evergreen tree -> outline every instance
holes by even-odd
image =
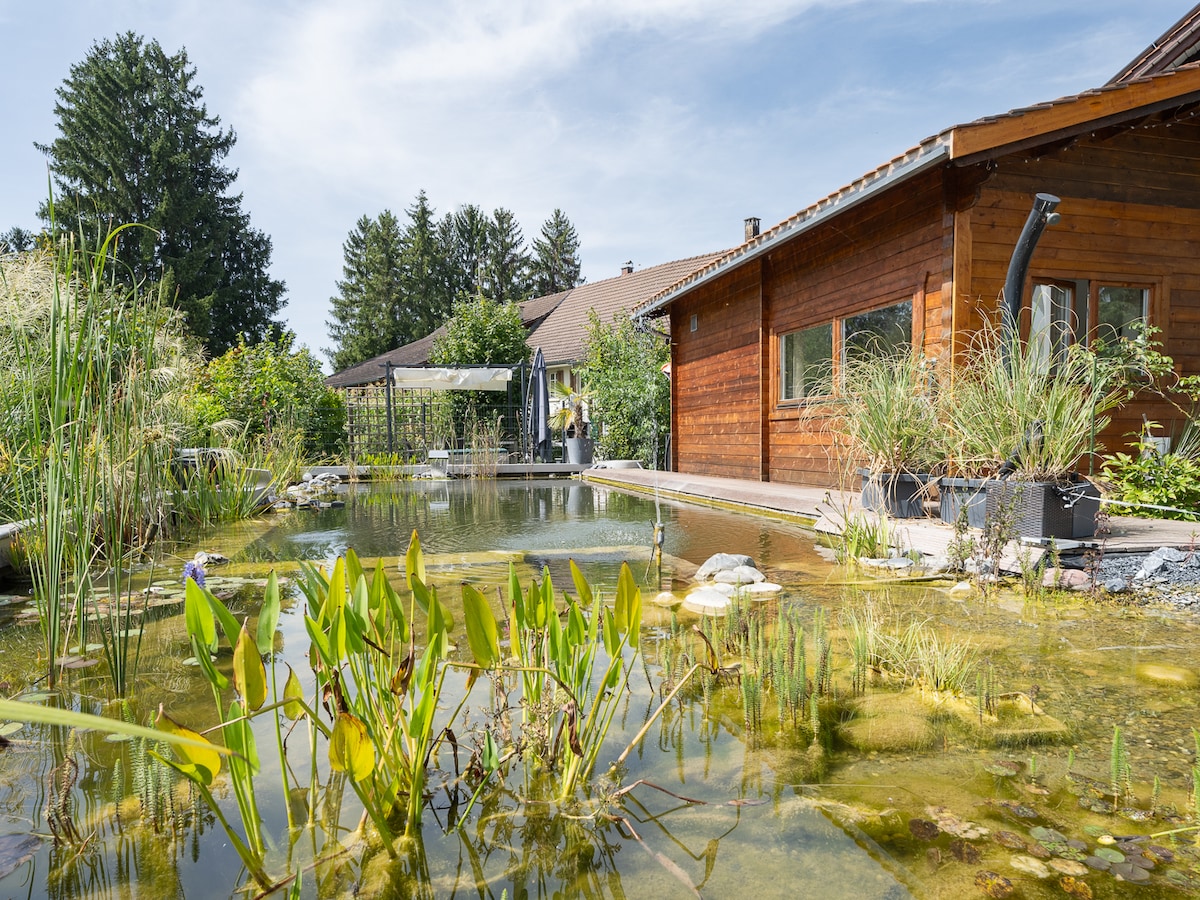
[[[208,114],[185,50],[169,56],[156,42],[128,33],[94,44],[86,59],[74,65],[57,93],[58,138],[37,147],[49,157],[58,196],[41,214],[59,229],[104,235],[126,224],[145,225],[121,231],[115,251],[130,282],[157,283],[170,272],[174,281],[173,301],[185,314],[188,330],[216,356],[232,345],[241,332],[251,341],[263,339],[277,325],[271,320],[283,305],[284,284],[269,277],[271,240],[251,227],[241,208],[241,195],[229,193],[237,173],[222,164],[237,139],[231,130],[222,130],[219,119]]]
[[[33,249],[35,242],[35,235],[31,232],[18,226],[14,226],[7,231],[0,234],[0,254],[9,253],[19,253]]]
[[[549,219],[542,226],[541,237],[534,240],[531,267],[533,294],[537,296],[545,296],[575,287],[583,283],[579,253],[580,241],[575,228],[562,210],[556,208]]]
[[[409,327],[400,329],[411,334],[409,342],[431,333],[449,318],[454,298],[449,282],[448,260],[434,218],[434,213],[423,189],[407,212],[409,223],[403,235],[403,248],[404,292],[408,311]]]
[[[413,329],[404,330],[399,322],[405,309],[403,260],[404,245],[398,219],[386,209],[374,220],[367,216],[362,217],[343,245],[343,280],[336,282],[339,294],[331,299],[333,317],[325,323],[337,347],[325,351],[335,371],[339,371],[405,344],[425,334],[412,335]]]
[[[500,303],[524,300],[531,296],[529,273],[530,261],[521,228],[511,211],[499,207],[494,213],[488,228],[488,236],[482,282],[482,288],[484,295]]]
[[[447,290],[454,301],[475,296],[482,291],[484,269],[486,264],[490,222],[486,213],[477,205],[469,204],[446,216],[439,227],[439,235],[447,268]]]

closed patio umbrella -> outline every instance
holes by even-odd
[[[550,427],[549,388],[546,365],[542,350],[538,348],[535,354],[531,373],[529,389],[530,407],[527,419],[531,446],[534,457],[544,462],[553,461],[553,446]]]

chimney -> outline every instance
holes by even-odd
[[[744,227],[745,241],[748,241],[760,235],[760,228],[761,220],[756,217],[749,217],[744,220]]]
[[[621,275],[627,275],[632,274],[634,269],[632,261],[627,261],[621,268]]]

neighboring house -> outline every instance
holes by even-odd
[[[521,303],[522,320],[530,332],[528,339],[531,353],[540,347],[548,364],[548,375],[552,381],[562,381],[580,387],[570,367],[583,359],[591,311],[595,310],[601,321],[608,324],[619,311],[628,312],[688,274],[722,256],[717,252],[636,270],[628,263],[618,276]],[[346,393],[351,455],[399,448],[409,453],[426,440],[432,415],[428,396],[400,399],[385,391],[385,375],[389,365],[394,368],[427,366],[434,342],[445,330],[444,325],[425,337],[327,377],[325,384]],[[523,386],[514,384],[512,400],[521,407]],[[556,399],[551,411],[562,404]],[[393,426],[388,427],[389,411]]]
[[[444,325],[424,337],[336,373],[326,378],[325,383],[330,387],[341,390],[349,388],[383,384],[387,365],[398,368],[428,365],[434,342],[447,330]],[[520,303],[522,321],[527,329],[536,329],[570,292],[568,291],[532,299]]]
[[[656,265],[636,271],[630,262],[625,265],[618,276],[574,288],[553,296],[561,298],[553,310],[531,333],[527,342],[533,352],[540,347],[546,360],[548,376],[552,382],[563,382],[578,390],[582,387],[572,368],[584,360],[591,314],[594,310],[602,324],[610,324],[618,313],[627,313],[687,275],[718,259],[723,254],[712,253]],[[563,401],[552,398],[552,413]]]
[[[836,368],[849,339],[865,331],[922,347],[929,356],[960,353],[986,320],[995,321],[1008,263],[1036,192],[1060,196],[1061,222],[1043,232],[1023,294],[1022,329],[1050,325],[1058,341],[1087,341],[1102,322],[1119,330],[1137,318],[1149,321],[1184,374],[1200,372],[1200,68],[1188,62],[1197,46],[1197,10],[1193,10],[1138,60],[1102,88],[947,129],[679,281],[638,309],[640,315],[669,315],[672,338],[672,467],[679,472],[828,486],[840,477],[827,422],[837,409],[804,378],[810,364],[822,360]],[[1139,402],[1111,426],[1104,439],[1114,443],[1140,426],[1141,416],[1168,418],[1167,408]]]

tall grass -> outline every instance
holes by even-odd
[[[28,553],[51,685],[56,681],[56,663],[74,635],[83,645],[89,625],[95,625],[118,695],[124,695],[136,665],[140,632],[134,625],[141,612],[129,592],[128,571],[134,555],[152,539],[162,520],[162,480],[182,411],[183,386],[197,359],[184,345],[177,316],[157,294],[120,287],[108,272],[109,252],[124,230],[119,229],[96,249],[83,249],[83,242],[66,239],[54,249],[0,261],[0,370],[4,375],[0,390],[0,440],[9,471],[12,504],[3,512],[24,523],[20,537]],[[99,567],[114,600],[101,604],[92,586]]]

